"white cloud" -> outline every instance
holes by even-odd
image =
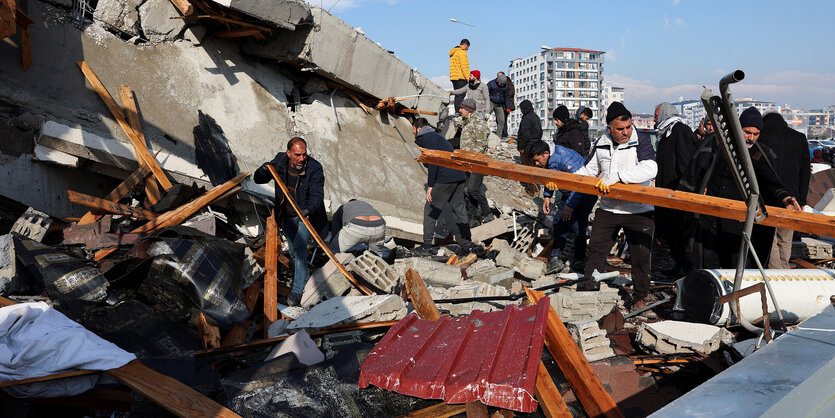
[[[780,105],[789,104],[797,108],[820,108],[833,104],[835,95],[835,73],[821,73],[794,71],[785,71],[770,74],[751,76],[731,87],[731,92],[735,98],[751,97],[760,100],[773,101]],[[704,88],[701,83],[694,83],[665,86],[656,85],[653,81],[637,79],[617,74],[605,75],[607,84],[625,87],[625,101],[630,110],[640,113],[649,113],[655,105],[664,101],[677,101],[681,96],[685,99],[699,99]],[[716,69],[707,81],[700,80],[711,88],[714,94],[718,94],[718,78],[728,72]]]
[[[430,77],[429,80],[433,82],[443,89],[452,91],[453,87],[448,75],[441,75],[439,76]]]
[[[678,5],[680,2],[680,0],[673,0],[673,5],[674,7]]]
[[[687,23],[682,18],[678,17],[671,18],[665,15],[664,18],[664,30],[669,31],[676,28],[682,28],[687,27]]]

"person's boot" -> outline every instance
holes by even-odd
[[[458,223],[457,226],[464,242],[470,242],[471,240],[471,233],[469,224],[465,223]]]
[[[491,222],[496,219],[492,212],[487,211],[484,215],[483,215],[481,220],[482,224],[485,224]]]

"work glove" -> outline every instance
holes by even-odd
[[[617,181],[616,179],[602,178],[595,184],[595,186],[598,190],[604,194],[606,194],[610,192],[610,190],[611,186],[618,182]]]
[[[550,181],[546,183],[545,187],[551,190],[558,190],[558,188],[559,188],[557,183],[553,181]]]

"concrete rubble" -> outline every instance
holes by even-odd
[[[338,324],[349,323],[359,323],[396,320],[404,318],[407,310],[402,298],[396,295],[377,295],[375,296],[346,296],[329,299],[317,305],[290,323],[287,327],[287,331],[303,329],[317,329]]]
[[[387,293],[393,293],[398,283],[398,279],[393,270],[382,258],[369,251],[365,251],[360,255],[352,259],[347,265],[352,271],[374,286]]]
[[[636,339],[639,344],[648,351],[658,354],[691,354],[696,353],[709,354],[719,349],[723,344],[728,346],[733,340],[733,335],[727,330],[713,325],[674,321],[663,321],[654,323],[645,323],[640,325]]]
[[[599,328],[597,321],[591,320],[568,322],[566,325],[572,336],[579,346],[588,361],[592,362],[615,356],[614,350],[610,346],[611,342],[606,336],[606,331]]]
[[[566,322],[572,322],[590,320],[599,321],[622,301],[618,294],[618,289],[609,287],[605,284],[600,284],[600,291],[578,291],[571,286],[561,288],[559,292],[554,294],[550,294],[552,306],[557,313]]]
[[[335,263],[329,260],[325,265],[315,271],[306,284],[301,299],[301,306],[305,308],[309,308],[324,301],[335,297],[344,296],[352,287],[350,283],[338,269]],[[338,261],[344,265],[350,263],[354,258],[353,254],[345,253],[337,253],[335,256]]]
[[[410,258],[395,260],[394,268],[399,277],[404,277],[407,270],[412,269],[416,271],[427,285],[445,287],[449,288],[459,284],[463,281],[459,267],[423,258],[415,257]]]

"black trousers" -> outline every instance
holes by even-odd
[[[432,202],[425,202],[423,224],[423,238],[424,244],[432,245],[437,221],[445,207],[449,205],[460,234],[459,236],[454,236],[457,242],[462,243],[468,242],[471,238],[466,210],[464,195],[464,187],[465,181],[454,183],[437,183],[433,186],[431,194]]]
[[[554,242],[553,249],[562,251],[566,243],[566,235],[571,226],[576,223],[578,227],[578,233],[575,238],[574,249],[574,261],[581,262],[585,262],[586,256],[586,246],[588,221],[589,215],[597,200],[596,196],[592,195],[584,195],[581,199],[579,204],[573,211],[571,219],[563,222],[561,210],[556,215],[559,220],[555,220],[553,226]],[[564,198],[561,206],[565,206],[570,192],[563,193]]]
[[[605,272],[606,259],[614,243],[621,228],[624,229],[631,256],[632,276],[635,300],[641,299],[649,293],[651,266],[651,248],[654,230],[653,211],[635,214],[617,214],[597,208],[592,226],[592,232],[588,248],[589,253],[584,274],[587,278],[591,278],[594,271]]]
[[[466,93],[462,93],[454,96],[454,105],[455,113],[458,114],[461,102],[465,99]],[[469,81],[465,80],[451,80],[454,89],[458,89],[467,85]]]
[[[474,209],[471,213],[485,217],[491,213],[485,192],[482,189],[484,175],[477,173],[469,173],[466,183],[466,190],[467,204]]]

